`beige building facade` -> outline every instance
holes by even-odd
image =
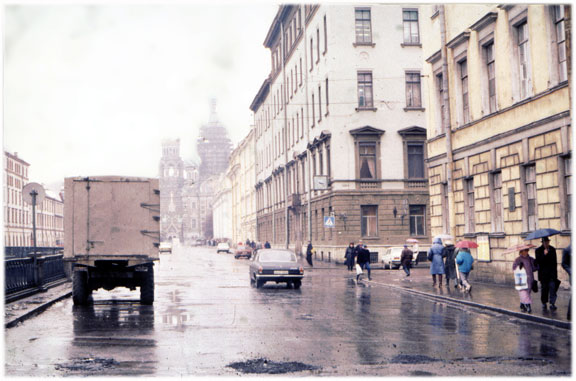
[[[17,153],[13,154],[5,151],[4,156],[4,246],[9,247],[33,247],[33,230],[32,207],[24,201],[22,192],[24,187],[29,183],[29,174],[30,164],[19,157]],[[63,200],[61,195],[46,190],[46,196],[36,207],[36,238],[38,247],[63,247],[64,241],[63,212]]]
[[[457,238],[477,241],[481,246],[471,251],[477,262],[474,273],[477,278],[505,283],[512,282],[511,264],[518,253],[503,254],[505,249],[522,240],[528,233],[539,228],[555,228],[563,233],[552,237],[552,245],[557,248],[561,263],[561,249],[570,244],[572,179],[571,152],[572,147],[570,81],[569,6],[541,5],[500,5],[447,4],[421,6],[423,56],[427,59],[423,69],[425,80],[424,92],[427,100],[428,150],[428,174],[430,182],[431,225],[432,235],[447,233]]]
[[[372,251],[382,252],[384,248],[403,244],[407,238],[416,238],[425,243],[430,241],[428,182],[424,162],[426,153],[425,102],[420,88],[422,59],[419,26],[419,9],[415,6],[360,4],[323,4],[319,5],[281,5],[263,43],[271,52],[272,70],[253,100],[251,107],[255,119],[257,231],[260,242],[269,241],[274,247],[288,247],[300,253],[310,239],[316,248],[319,258],[326,260],[342,260],[347,243],[362,239]]]

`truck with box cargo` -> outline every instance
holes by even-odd
[[[109,290],[119,287],[126,287],[132,290],[140,287],[140,299],[142,304],[152,304],[154,300],[154,261],[159,259],[159,233],[160,196],[158,179],[114,176],[65,178],[64,225],[65,235],[64,258],[71,263],[73,286],[73,304],[87,304],[92,291],[102,288]]]

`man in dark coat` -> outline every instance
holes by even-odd
[[[264,245],[264,248],[269,249],[271,248],[271,246],[269,242],[267,240]]]
[[[563,252],[561,266],[567,272],[569,276],[569,281],[571,285],[571,244],[563,250]],[[571,295],[570,297],[568,306],[567,319],[571,321]]]
[[[443,254],[445,262],[445,266],[446,286],[449,287],[450,278],[455,281],[455,287],[459,286],[458,285],[456,280],[457,278],[456,268],[455,257],[456,259],[455,247],[452,241],[446,240]]]
[[[308,263],[311,267],[313,267],[312,256],[313,247],[311,241],[309,241],[308,244],[306,252],[306,259]]]
[[[347,247],[345,254],[346,261],[345,262],[349,271],[352,271],[354,267],[355,257],[355,250],[354,243],[350,241],[349,247]]]
[[[555,304],[557,297],[556,293],[557,289],[558,276],[557,273],[557,258],[556,249],[548,243],[550,242],[548,237],[544,237],[542,240],[542,245],[535,250],[536,256],[535,261],[539,269],[538,272],[538,279],[541,283],[541,301],[544,309],[547,309],[547,303],[550,302],[550,310],[557,310]]]
[[[357,264],[360,265],[363,270],[366,269],[368,274],[368,279],[371,280],[370,258],[370,253],[365,244],[357,251]],[[359,278],[360,274],[357,275],[357,280],[359,280]]]
[[[404,244],[404,248],[402,252],[401,253],[401,264],[406,274],[406,278],[410,276],[410,270],[411,264],[413,257],[413,251],[408,248],[408,245]]]

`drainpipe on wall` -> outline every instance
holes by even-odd
[[[284,86],[282,93],[282,97],[284,108],[284,132],[283,136],[284,150],[284,154],[285,158],[284,163],[284,186],[285,196],[284,200],[285,212],[285,248],[289,249],[289,212],[288,197],[289,193],[288,180],[288,169],[287,165],[288,161],[288,146],[287,142],[288,134],[287,118],[288,120],[287,109],[287,101],[288,97],[286,94],[287,85],[286,74],[286,57],[287,53],[285,50],[286,47],[284,43],[284,23],[281,21],[281,35],[282,53],[283,51],[282,60],[283,64],[282,69],[283,82]]]
[[[446,27],[445,6],[440,4],[439,14],[440,22],[441,45],[442,78],[444,113],[443,118],[445,125],[445,137],[447,157],[446,177],[448,192],[448,202],[449,214],[448,218],[449,230],[449,234],[455,237],[455,206],[453,189],[453,180],[452,176],[453,172],[453,162],[452,139],[450,108],[449,86],[448,73],[448,63],[446,41]]]
[[[308,240],[312,243],[312,227],[311,208],[312,186],[312,166],[311,159],[312,151],[307,147],[308,175],[308,184],[307,207]],[[307,38],[307,33],[306,12],[303,12],[304,16],[303,24],[304,26],[303,36],[304,54],[304,68],[305,74],[305,92],[306,96],[305,100],[306,112],[307,116],[306,120],[310,120],[309,102],[308,95],[309,97],[308,78],[308,49],[306,48]],[[306,128],[306,137],[308,144],[310,141],[310,128]]]

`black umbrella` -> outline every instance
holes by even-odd
[[[543,229],[538,229],[534,231],[526,236],[525,240],[530,240],[537,239],[554,235],[558,234],[562,233],[561,232],[555,229],[549,228],[545,228]]]

